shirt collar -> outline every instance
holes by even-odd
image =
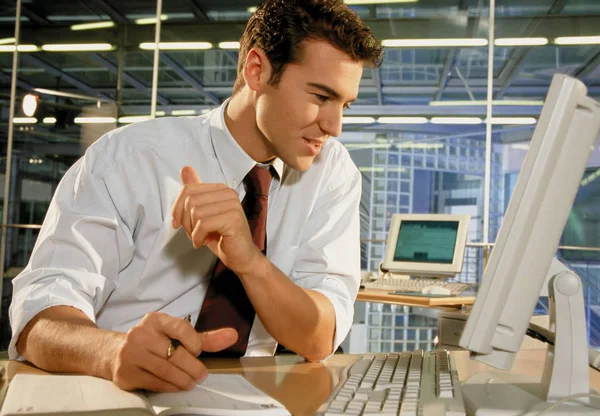
[[[224,115],[227,106],[230,99],[228,98],[218,109],[210,114],[210,133],[212,145],[223,174],[227,185],[233,188],[237,188],[242,182],[247,173],[253,168],[256,163],[238,144],[229,131],[225,122]],[[283,161],[276,157],[271,163],[274,171],[278,174],[274,178],[278,181],[282,178],[284,167]]]

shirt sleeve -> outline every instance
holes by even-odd
[[[360,229],[359,206],[361,195],[361,174],[352,163],[350,177],[342,181],[342,185],[326,191],[319,199],[319,204],[312,212],[306,225],[302,244],[298,250],[291,275],[292,280],[301,287],[319,292],[328,298],[334,309],[336,326],[334,339],[333,352],[342,343],[349,331],[353,321],[354,305],[360,283]]]
[[[32,318],[44,309],[61,305],[74,307],[80,310],[95,322],[95,318],[116,286],[119,271],[131,261],[134,250],[131,231],[120,216],[114,202],[124,195],[118,195],[125,191],[114,176],[110,182],[110,171],[100,175],[93,173],[94,157],[89,149],[85,156],[72,166],[62,179],[54,195],[28,264],[21,274],[13,280],[13,297],[9,312],[12,334],[8,352],[10,359],[21,359],[16,349],[16,343],[23,329]]]

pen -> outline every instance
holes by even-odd
[[[169,358],[174,354],[176,350],[181,344],[182,343],[178,340],[173,338],[170,338],[170,343],[169,347],[167,351],[167,358]],[[187,322],[191,323],[191,315],[189,314],[184,318]]]

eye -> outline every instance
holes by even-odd
[[[351,105],[349,104],[345,104],[344,107],[345,110],[349,110],[351,107]]]
[[[320,102],[324,103],[329,100],[329,97],[324,95],[314,93],[316,94],[314,94]]]

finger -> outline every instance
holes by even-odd
[[[201,179],[195,171],[191,166],[186,166],[181,169],[180,174],[181,179],[183,184],[198,184],[202,183]]]
[[[209,232],[215,232],[215,236],[220,237],[219,229],[209,229],[204,225],[215,224],[227,224],[233,226],[238,222],[241,216],[244,216],[242,208],[237,200],[230,200],[212,204],[196,206],[190,211],[190,230],[188,234],[193,243],[195,248],[201,247],[204,243],[204,239]]]
[[[182,346],[181,346],[176,349],[174,354],[168,359],[169,362],[188,374],[192,379],[199,383],[205,380],[208,376],[208,371],[204,364],[196,358],[198,354],[192,354]]]
[[[175,230],[182,225],[181,220],[185,207],[185,202],[188,196],[192,195],[215,192],[228,188],[225,184],[219,183],[214,183],[208,184],[201,183],[197,184],[184,184],[177,197],[173,205],[172,212],[172,225]]]
[[[217,215],[223,212],[228,211],[237,207],[242,211],[241,205],[238,197],[236,191],[221,191],[213,191],[194,195],[190,195],[186,198],[181,223],[190,238],[193,230],[199,220],[206,216]]]
[[[181,390],[188,390],[194,387],[197,381],[187,373],[166,359],[166,348],[161,354],[162,356],[155,355],[154,353],[148,352],[142,356],[139,362],[141,368],[152,374],[160,379],[177,387]]]
[[[232,328],[223,328],[212,331],[200,333],[202,342],[202,351],[213,352],[220,351],[232,345],[236,342],[238,338],[238,334],[236,330]]]
[[[159,378],[145,370],[135,367],[135,368],[127,370],[126,378],[116,378],[112,381],[121,389],[129,391],[133,390],[142,389],[154,392],[177,392],[181,390],[180,388]]]
[[[186,349],[184,345],[177,347],[171,357],[167,357],[167,352],[171,343],[171,339],[161,336],[159,340],[153,339],[151,343],[147,344],[151,353],[160,358],[165,359],[170,363],[189,375],[194,380],[198,382],[203,381],[209,373],[203,363],[196,359],[196,358],[199,353],[199,348],[191,352]]]

